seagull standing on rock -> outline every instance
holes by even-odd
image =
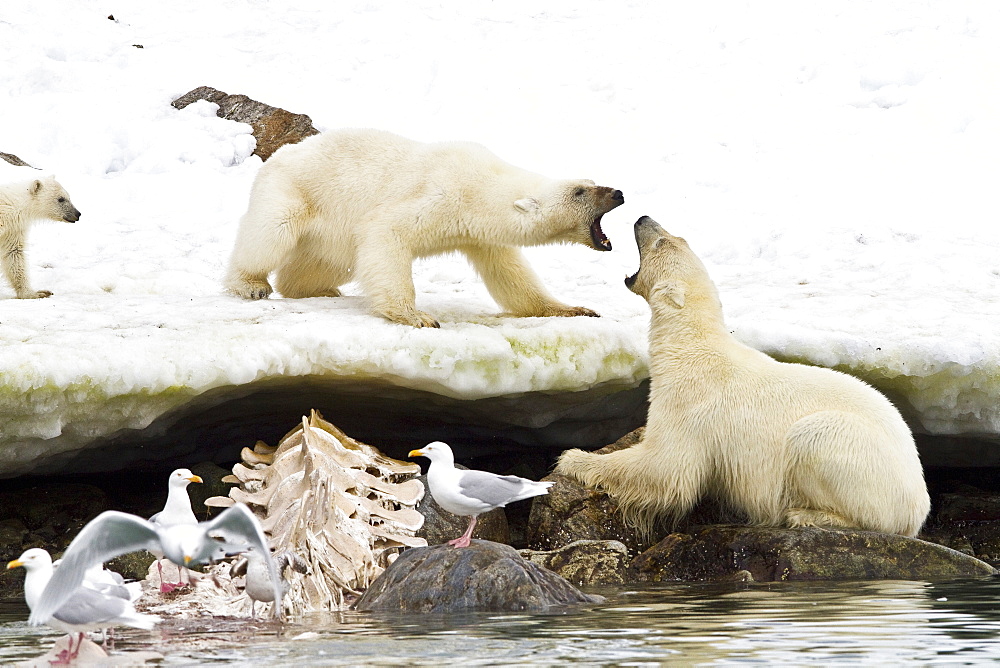
[[[157,527],[164,527],[176,525],[197,525],[198,521],[192,509],[187,487],[191,482],[202,483],[202,478],[192,473],[189,469],[181,468],[173,471],[168,478],[168,491],[167,500],[163,510],[150,517],[149,521]],[[166,593],[180,587],[184,587],[182,566],[178,564],[178,583],[168,583],[164,581],[161,560],[165,557],[162,552],[151,550],[157,560],[157,566],[161,584],[160,589],[161,593]],[[192,580],[189,572],[188,583]]]
[[[71,634],[78,633],[75,651],[72,636],[65,655],[59,658],[67,663],[77,658],[86,632],[102,630],[117,625],[124,625],[149,630],[160,621],[159,617],[136,612],[131,600],[106,589],[102,590],[100,584],[85,582],[82,574],[80,581],[68,588],[58,603],[39,621],[55,629]],[[26,571],[24,590],[25,601],[34,614],[45,594],[47,586],[53,577],[53,563],[48,552],[40,548],[33,548],[24,552],[19,558],[8,563],[7,568],[23,567]]]
[[[457,548],[468,547],[479,514],[504,506],[512,502],[546,494],[553,482],[538,482],[511,475],[500,475],[480,470],[463,470],[455,468],[453,451],[445,442],[436,441],[420,449],[410,451],[408,457],[425,456],[431,461],[427,474],[427,482],[434,501],[443,509],[456,515],[470,517],[469,526],[462,536],[447,543]]]

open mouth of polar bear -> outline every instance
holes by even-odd
[[[637,279],[640,270],[638,270],[630,276],[628,276],[624,279],[624,283],[626,287],[630,290],[632,290],[635,283]]]
[[[604,233],[601,227],[601,222],[602,216],[597,216],[590,225],[590,235],[595,249],[600,250],[609,251],[613,249],[610,241]]]

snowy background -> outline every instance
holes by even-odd
[[[0,281],[0,472],[17,473],[31,461],[128,427],[136,428],[207,390],[276,377],[314,374],[373,379],[461,398],[586,389],[604,383],[628,388],[646,376],[647,307],[621,283],[638,265],[631,224],[644,213],[690,241],[718,282],[730,326],[743,341],[781,358],[839,367],[869,379],[902,403],[916,429],[930,433],[992,436],[1000,434],[1000,47],[1000,5],[993,2],[549,2],[508,1],[286,2],[255,0],[153,2],[6,0],[0,6],[0,148],[58,177],[84,215],[77,225],[49,223],[34,227],[28,249],[34,287],[56,293],[45,300],[15,300],[7,283]],[[202,102],[177,112],[169,102],[201,84],[309,115],[320,130],[357,125],[387,129],[418,140],[466,139],[483,143],[509,162],[556,178],[588,178],[624,191],[627,203],[604,218],[613,253],[566,247],[533,249],[530,258],[556,297],[600,311],[602,318],[505,320],[463,260],[452,256],[423,261],[415,269],[419,307],[442,320],[442,330],[416,331],[368,316],[356,289],[343,299],[243,301],[222,294],[220,280],[259,160],[249,127],[215,117],[213,105]],[[33,177],[35,171],[0,168],[0,182]]]

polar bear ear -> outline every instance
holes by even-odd
[[[685,302],[686,286],[683,282],[669,281],[665,281],[656,284],[651,291],[651,296],[666,303],[678,309],[683,308]]]
[[[514,202],[514,208],[524,213],[529,214],[537,212],[539,209],[539,203],[533,198],[522,198],[524,199],[519,199]]]
[[[42,180],[35,179],[29,187],[29,194],[36,197],[41,190],[43,186]]]

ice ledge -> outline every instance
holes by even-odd
[[[246,302],[223,296],[206,297],[85,295],[61,298],[3,301],[0,341],[0,478],[80,468],[84,451],[114,452],[108,468],[120,468],[138,459],[179,456],[222,444],[228,437],[251,441],[262,436],[267,423],[287,424],[311,408],[320,408],[330,419],[359,419],[360,437],[369,441],[384,421],[386,441],[401,441],[431,433],[435,425],[445,425],[488,450],[489,443],[602,445],[644,417],[647,313],[642,308],[602,318],[513,319],[470,315],[437,303],[442,329],[420,330],[389,324],[365,313],[358,298]],[[733,323],[737,336],[779,358],[833,366],[868,380],[895,400],[917,432],[1000,441],[1000,364],[995,353],[957,362],[948,352],[879,346],[840,334],[790,328],[769,332]]]
[[[417,329],[391,324],[365,313],[358,298],[246,301],[224,296],[207,297],[89,295],[41,300],[4,300],[7,312],[0,322],[0,477],[58,469],[76,451],[107,443],[124,433],[145,430],[160,417],[184,413],[185,407],[222,404],[253,393],[274,391],[274,383],[283,383],[287,395],[289,381],[325,387],[319,395],[350,401],[352,396],[368,395],[367,409],[376,410],[370,396],[418,398],[439,397],[451,404],[507,397],[506,410],[497,403],[496,425],[532,427],[558,417],[567,394],[587,393],[588,399],[638,387],[647,374],[645,319],[579,318],[516,319],[489,317],[450,321],[445,307],[441,329]],[[296,415],[314,407],[304,395]],[[519,402],[510,398],[536,395],[540,398]]]

